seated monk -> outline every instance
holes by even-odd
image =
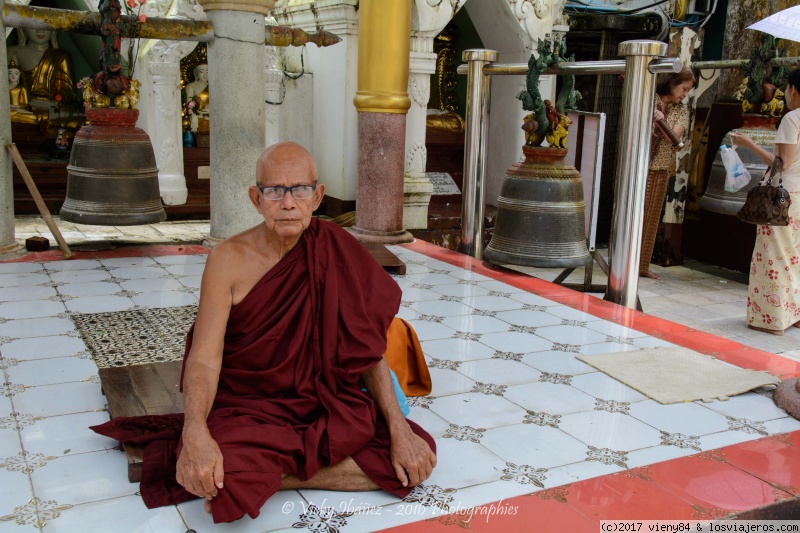
[[[256,164],[256,186],[249,187],[249,198],[265,221],[222,242],[210,252],[203,275],[197,319],[189,333],[181,380],[186,414],[117,418],[93,430],[117,440],[145,445],[140,490],[147,507],[179,503],[196,496],[206,499],[205,505],[215,522],[234,521],[246,514],[255,518],[264,502],[279,489],[322,489],[346,491],[386,490],[402,498],[429,476],[436,463],[434,440],[423,430],[402,416],[385,358],[387,330],[399,308],[401,292],[397,284],[346,230],[310,216],[323,199],[325,186],[317,183],[317,169],[311,154],[295,143],[280,143],[267,148]]]

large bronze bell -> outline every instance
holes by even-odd
[[[514,164],[508,171],[501,188],[493,237],[484,252],[484,257],[490,262],[549,268],[554,267],[574,268],[588,264],[592,260],[587,248],[584,213],[585,207],[581,177],[575,167],[565,165],[563,161],[567,153],[567,149],[557,148],[523,146],[525,161]]]
[[[736,150],[752,177],[750,184],[736,192],[731,193],[724,190],[726,174],[719,150],[718,150],[712,165],[706,190],[699,203],[700,208],[709,211],[729,215],[736,215],[746,200],[747,192],[756,186],[763,180],[767,167],[756,155],[752,150],[743,149]],[[744,127],[733,130],[750,136],[756,144],[769,152],[773,151],[774,142],[776,134],[775,124],[779,118],[763,115],[743,114]],[[733,143],[729,132],[724,137],[722,143],[730,147]]]
[[[91,124],[83,127],[76,133],[68,167],[68,179],[66,199],[60,211],[60,219],[81,224],[118,226],[150,224],[166,220],[166,214],[162,206],[158,182],[158,170],[152,145],[146,132],[135,126],[138,115],[138,109],[92,108],[85,113]]]

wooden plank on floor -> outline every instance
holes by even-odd
[[[153,365],[162,381],[167,392],[169,394],[177,412],[184,412],[184,406],[182,396],[180,389],[180,381],[182,366],[182,360],[162,363],[154,363]]]
[[[405,275],[406,271],[406,267],[405,263],[389,250],[382,243],[362,243],[363,245],[370,253],[377,262],[388,271],[394,272],[400,275]]]
[[[162,379],[155,365],[160,363],[152,363],[148,364],[128,367],[132,380],[134,389],[139,399],[146,410],[146,414],[151,415],[170,414],[179,412],[172,398],[171,392]]]
[[[143,404],[140,400],[133,382],[133,378],[128,370],[132,367],[122,367],[118,368],[104,368],[99,370],[102,387],[107,399],[111,419],[118,417],[141,416],[148,414]],[[141,481],[143,449],[139,445],[122,445],[126,455],[128,466],[128,478],[131,483]]]

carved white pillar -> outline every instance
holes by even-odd
[[[156,41],[145,55],[141,59],[141,68],[138,75],[142,82],[139,126],[147,131],[153,145],[157,164],[159,171],[158,175],[161,198],[166,205],[181,205],[187,203],[188,193],[184,172],[182,138],[180,84],[180,58],[191,52],[198,44],[193,42],[163,41]]]
[[[267,147],[277,143],[281,141],[280,120],[280,113],[285,96],[285,87],[283,77],[284,75],[282,70],[278,68],[278,48],[271,46],[265,46],[266,68],[266,94],[265,125],[266,135],[265,142]],[[273,25],[277,25],[277,21],[272,17],[267,18],[267,24]]]
[[[425,174],[427,157],[426,144],[426,126],[427,106],[430,95],[430,76],[435,72],[436,54],[432,52],[434,35],[427,33],[416,35],[412,31],[409,71],[409,82],[408,91],[411,103],[406,120],[406,152],[404,176],[404,193],[403,226],[407,229],[426,229],[428,225],[428,208],[432,192],[432,185]]]

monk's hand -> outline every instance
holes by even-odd
[[[401,423],[406,427],[391,431],[391,461],[398,478],[404,487],[415,486],[429,477],[437,462],[436,457],[425,440],[413,432],[406,422],[402,419]]]
[[[209,500],[217,496],[219,489],[223,488],[223,479],[224,475],[222,454],[216,442],[211,436],[207,428],[184,428],[183,435],[183,447],[177,462],[177,470],[176,481],[189,492],[199,497],[203,497]]]

